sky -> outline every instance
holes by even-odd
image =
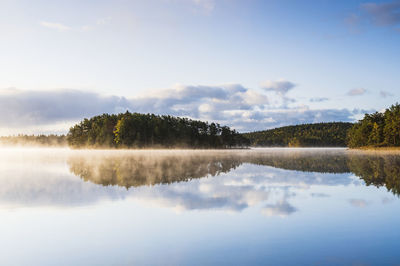
[[[66,133],[70,127],[84,118],[104,113],[136,112],[174,115],[207,121],[214,121],[234,128],[240,132],[254,131],[295,124],[336,121],[357,121],[367,112],[381,111],[398,101],[400,78],[400,1],[366,1],[346,0],[340,1],[240,0],[156,0],[136,1],[118,0],[58,1],[0,0],[0,135],[19,134]]]

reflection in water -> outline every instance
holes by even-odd
[[[101,155],[97,154],[87,154],[71,157],[68,161],[71,172],[81,177],[83,180],[106,186],[111,185],[116,185],[128,188],[146,185],[168,184],[196,179],[208,176],[216,176],[222,173],[226,173],[245,163],[264,166],[269,166],[282,169],[306,172],[329,173],[352,173],[364,180],[367,185],[384,186],[394,194],[398,195],[400,191],[400,155],[383,155],[375,154],[371,155],[343,150],[303,150],[297,151],[283,150],[265,151],[221,152],[216,151],[208,152],[203,151],[199,152],[163,153],[134,153]]]
[[[124,200],[129,198],[171,208],[183,210],[204,209],[215,209],[239,211],[258,204],[262,204],[262,214],[286,216],[297,212],[301,206],[292,206],[299,190],[309,190],[309,196],[316,199],[330,198],[330,192],[310,190],[314,186],[332,187],[363,184],[359,180],[352,177],[352,173],[364,180],[367,185],[384,186],[396,196],[400,191],[400,157],[395,155],[371,155],[338,149],[259,149],[254,150],[226,151],[64,151],[53,153],[46,151],[9,152],[0,154],[0,206],[73,206],[94,204],[104,200]],[[347,199],[352,206],[368,205],[351,195]]]
[[[188,152],[183,152],[175,154],[161,152],[157,153],[150,152],[137,154],[133,153],[116,153],[104,155],[95,154],[89,155],[74,156],[69,159],[70,171],[79,176],[85,181],[88,181],[106,186],[111,185],[116,185],[128,188],[146,185],[165,184],[170,184],[176,182],[188,181],[192,179],[202,178],[208,175],[214,176],[231,171],[241,164],[239,157],[232,154],[199,154]]]
[[[400,195],[400,156],[396,155],[390,155],[380,156],[376,154],[372,155],[367,155],[353,154],[349,155],[348,164],[350,171],[365,181],[366,185],[373,185],[379,187],[384,186],[395,195]]]
[[[224,263],[228,265],[354,265],[394,265],[399,262],[398,249],[398,231],[400,202],[395,195],[399,194],[399,181],[400,156],[367,154],[338,149],[256,149],[235,151],[130,151],[10,150],[0,153],[0,215],[2,223],[0,229],[1,265],[95,265],[220,265]],[[382,186],[388,189],[378,189],[373,186]]]

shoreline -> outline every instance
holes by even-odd
[[[358,148],[347,148],[350,152],[352,151],[356,152],[371,153],[385,153],[400,154],[400,147],[360,147]]]

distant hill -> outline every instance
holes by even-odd
[[[347,147],[347,134],[354,124],[345,122],[331,122],[329,123],[323,123],[307,124],[288,126],[267,130],[248,133],[243,133],[243,136],[249,139],[252,146],[293,147]]]

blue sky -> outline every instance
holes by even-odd
[[[37,1],[3,0],[0,4],[0,112],[0,134],[66,132],[70,126],[83,118],[105,112],[114,113],[126,110],[184,116],[227,124],[241,131],[259,130],[283,125],[325,121],[353,121],[366,112],[382,110],[397,101],[400,78],[400,1],[279,1],[193,0],[103,1]]]

